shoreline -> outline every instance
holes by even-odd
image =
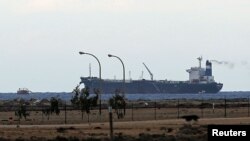
[[[236,93],[224,94],[225,95],[219,94],[125,94],[125,98],[128,102],[147,101],[156,101],[156,102],[160,101],[179,100],[225,100],[223,99],[232,100],[239,100],[250,99],[250,92],[245,92],[247,93],[234,94]],[[60,93],[62,94],[54,93],[44,93],[22,95],[14,93],[9,94],[11,95],[5,94],[0,94],[0,101],[14,101],[19,100],[21,99],[26,101],[33,100],[50,100],[52,97],[60,99],[62,101],[70,102],[73,96],[71,93]],[[102,101],[105,102],[115,94],[102,94]]]

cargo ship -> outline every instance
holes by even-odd
[[[161,93],[172,94],[203,93],[218,93],[222,88],[224,84],[215,82],[214,77],[212,74],[212,65],[211,61],[207,60],[206,63],[206,68],[201,68],[202,57],[198,57],[199,65],[198,67],[191,67],[190,69],[186,70],[189,74],[189,80],[185,81],[158,80],[153,80],[153,75],[146,65],[143,63],[149,73],[151,77],[151,80],[142,79],[140,80],[127,80],[124,82],[123,80],[119,80],[103,79],[100,82],[100,79],[96,77],[80,77],[81,81],[80,84],[84,84],[85,88],[89,89],[90,93],[94,93],[95,89],[101,89],[102,94],[113,94],[119,92],[127,94],[150,94]]]

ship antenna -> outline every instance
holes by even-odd
[[[129,76],[130,80],[132,80],[131,75],[131,71],[129,71]]]
[[[143,74],[144,72],[142,70],[141,74],[140,79],[143,79]]]
[[[197,58],[199,62],[199,68],[201,68],[201,62],[203,58],[201,57],[203,56],[201,56]]]
[[[91,63],[89,63],[89,77],[91,77]]]

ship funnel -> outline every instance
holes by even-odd
[[[212,76],[212,63],[211,62],[207,60],[206,63],[206,68],[205,75],[208,76]]]

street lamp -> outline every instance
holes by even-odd
[[[123,93],[125,93],[125,67],[123,62],[119,57],[114,55],[108,54],[108,57],[114,57],[118,59],[119,59],[122,64],[123,68]]]
[[[101,65],[99,59],[94,55],[90,53],[82,52],[80,50],[79,54],[82,55],[84,54],[89,55],[95,58],[97,61],[99,65],[99,85],[100,93],[98,94],[99,104],[99,115],[101,115],[101,97],[102,87],[101,89],[102,85],[101,72]]]

